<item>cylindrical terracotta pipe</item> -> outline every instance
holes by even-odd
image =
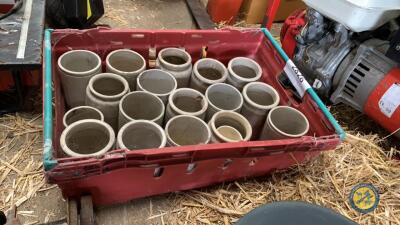
[[[101,72],[101,60],[99,56],[95,53],[90,51],[84,50],[73,50],[65,53],[59,57],[58,62],[58,70],[63,90],[64,96],[66,102],[69,107],[74,107],[78,106],[85,105],[85,97],[86,95],[85,90],[91,77]]]
[[[229,62],[228,67],[229,75],[227,79],[227,83],[231,84],[237,88],[241,91],[246,84],[251,82],[255,82],[259,80],[261,78],[262,74],[262,69],[258,63],[253,60],[249,58],[243,57],[238,57],[233,59]]]
[[[154,94],[160,98],[165,104],[168,100],[169,95],[177,88],[177,82],[173,75],[165,71],[157,69],[150,69],[152,70],[147,70],[140,74],[137,80],[137,91],[146,91]]]
[[[135,120],[127,123],[121,128],[118,134],[117,139],[118,148],[132,150],[148,149],[157,148],[161,148],[165,147],[166,143],[166,137],[163,129],[157,124],[151,121],[143,120]]]
[[[223,110],[230,111],[240,112],[243,104],[243,98],[240,92],[234,87],[228,84],[222,83],[218,83],[210,86],[208,88],[205,95],[208,101],[209,105],[207,112],[206,121],[210,120],[215,113]]]
[[[279,105],[280,99],[278,92],[271,86],[265,83],[259,82],[253,82],[246,85],[243,89],[244,104],[242,108],[241,114],[249,121],[252,126],[253,130],[253,134],[252,139],[258,139],[261,130],[265,122],[265,120],[269,111],[270,110]]]
[[[185,50],[177,48],[165,48],[159,52],[158,57],[156,63],[157,67],[164,71],[166,71],[170,73],[176,78],[177,82],[177,87],[179,88],[188,87],[190,78],[190,75],[192,71],[192,59],[190,55]]]
[[[291,107],[285,106],[279,106],[270,110],[260,137],[260,140],[273,140],[280,139],[297,138],[306,135],[309,130],[309,122],[305,115],[298,110]]]
[[[208,103],[204,95],[197,91],[193,89],[186,88],[182,88],[174,91],[169,97],[168,104],[166,109],[166,113],[165,122],[168,122],[172,118],[178,115],[188,115],[195,116],[199,118],[204,120],[207,108],[208,108]]]
[[[217,60],[209,58],[205,58],[197,61],[194,65],[190,83],[190,87],[199,91],[204,94],[206,90],[210,85],[217,83],[221,83],[225,82],[228,76],[228,72],[226,68],[222,63]]]
[[[104,122],[99,120],[91,119],[84,119],[73,123],[65,128],[61,135],[60,140],[60,144],[61,148],[66,155],[73,157],[80,157],[99,156],[104,154],[113,148],[115,141],[115,135],[114,131],[111,126]]]
[[[73,108],[68,111],[64,114],[63,120],[63,124],[65,128],[66,127],[74,122],[85,119],[96,119],[102,121],[104,121],[104,117],[101,111],[93,107],[87,106],[79,106],[74,108]]]
[[[106,59],[106,66],[107,72],[117,74],[123,76],[127,80],[129,84],[130,90],[136,90],[136,80],[138,75],[143,72],[146,68],[146,63],[144,58],[138,53],[134,51],[127,49],[119,49],[113,51],[109,53]]]
[[[165,107],[161,99],[155,95],[148,92],[140,91],[135,91],[137,92],[132,92],[124,96],[121,100],[119,106],[119,129],[125,124],[130,121],[137,120],[147,120],[152,121],[162,126],[164,117]]]
[[[242,140],[243,141],[249,141],[252,135],[252,128],[250,124],[247,119],[240,114],[235,112],[229,111],[220,111],[215,114],[211,119],[208,124],[211,130],[212,134],[211,141],[212,143],[235,142]],[[236,134],[239,132],[240,136]]]
[[[93,76],[90,80],[86,90],[86,104],[90,106],[94,107],[98,109],[103,113],[104,117],[104,121],[111,125],[116,132],[118,128],[119,102],[121,98],[129,92],[129,87],[128,83],[122,76],[110,73],[104,73]]]
[[[166,125],[165,130],[167,138],[167,146],[177,146],[194,145],[205,144],[209,143],[211,136],[211,132],[209,128],[206,123],[197,117],[184,115],[180,115],[173,118],[169,120],[169,121]]]

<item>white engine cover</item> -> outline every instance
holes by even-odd
[[[398,17],[400,14],[400,0],[303,0],[306,4],[308,6],[314,9],[323,15],[333,20],[346,26],[350,31],[359,32],[373,30],[379,27],[394,18]]]

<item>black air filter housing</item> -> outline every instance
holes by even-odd
[[[78,29],[91,27],[104,13],[104,9],[103,0],[47,0],[46,7],[46,14],[49,21],[55,28],[78,28]]]

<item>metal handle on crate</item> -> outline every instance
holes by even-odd
[[[44,125],[43,138],[44,143],[43,150],[43,166],[46,171],[51,170],[57,163],[57,161],[53,159],[52,154],[52,129],[53,117],[52,113],[53,109],[52,104],[52,64],[51,60],[52,56],[51,47],[51,35],[52,29],[46,29],[44,37],[44,57],[45,69],[44,73],[45,73],[43,84],[43,88],[44,92],[43,96],[44,100],[44,119],[43,117]]]
[[[299,93],[302,98],[306,92],[311,96],[321,110],[325,116],[333,126],[336,132],[340,137],[341,140],[344,140],[346,135],[344,131],[319,97],[312,87],[308,83],[304,77],[296,66],[293,62],[287,55],[271,34],[268,29],[262,27],[262,31],[272,44],[274,48],[275,48],[286,63],[284,70],[288,76],[289,79],[295,87]]]

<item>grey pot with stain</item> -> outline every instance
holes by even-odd
[[[307,118],[303,113],[296,109],[288,106],[279,106],[274,108],[270,111],[268,115],[259,140],[273,140],[294,138],[298,138],[303,136],[307,134],[309,130],[309,122]]]
[[[140,91],[136,91],[128,94],[123,97],[120,102],[119,107],[119,129],[125,124],[130,121],[139,120],[147,120],[152,121],[160,125],[163,125],[164,114],[165,112],[165,108],[164,104],[160,98],[155,95],[148,92]]]
[[[111,126],[104,122],[99,120],[91,119],[84,119],[73,123],[66,127],[62,133],[60,139],[60,144],[61,148],[65,154],[71,157],[87,157],[100,156],[113,149],[115,142],[115,135],[114,131]]]
[[[170,119],[166,125],[165,130],[166,135],[167,139],[167,146],[181,146],[192,145],[209,144],[211,137],[211,132],[209,128],[205,122],[197,117],[184,115],[180,115]]]
[[[250,124],[247,119],[240,114],[235,112],[229,111],[220,111],[215,114],[211,119],[208,124],[212,133],[211,142],[214,143],[234,142],[243,141],[249,141],[252,135],[252,128]],[[236,133],[239,132],[240,136]]]
[[[243,89],[243,93],[244,103],[242,108],[241,113],[244,117],[248,119],[253,129],[253,133],[252,140],[258,139],[261,130],[264,124],[269,111],[275,107],[279,105],[280,99],[278,92],[271,86],[265,83],[259,82],[254,82],[247,84]]]
[[[208,107],[208,103],[207,100],[203,94],[193,89],[187,88],[182,88],[174,91],[169,97],[168,104],[166,110],[165,122],[168,122],[172,118],[179,115],[185,115],[194,116],[204,120],[206,115],[206,111]]]
[[[93,107],[87,106],[79,106],[74,108],[73,108],[66,112],[63,117],[63,123],[64,127],[66,127],[71,124],[77,121],[87,119],[94,119],[102,121],[104,121],[104,117],[101,111]]]
[[[209,86],[213,84],[225,82],[228,76],[228,72],[226,68],[222,63],[217,60],[209,58],[205,58],[199,60],[194,64],[193,71],[191,76],[190,87],[199,91],[204,94]]]
[[[228,63],[228,69],[229,75],[226,82],[234,86],[241,91],[246,84],[260,80],[262,76],[262,69],[258,63],[252,59],[245,57],[237,57],[233,59]]]
[[[205,95],[209,104],[207,112],[206,121],[210,120],[214,114],[220,111],[229,111],[240,112],[243,104],[243,99],[242,95],[236,88],[231,85],[223,83],[218,83],[212,85],[207,88]]]
[[[120,75],[127,80],[129,84],[130,90],[136,90],[137,77],[146,69],[146,63],[144,58],[138,53],[134,51],[127,49],[119,49],[113,51],[107,55],[106,62],[106,69],[108,73],[112,73]]]
[[[137,91],[145,91],[153,94],[160,98],[166,105],[169,96],[177,87],[177,82],[174,76],[168,72],[157,69],[150,69],[152,70],[147,70],[141,73],[137,79]]]
[[[104,117],[104,121],[111,125],[115,131],[118,131],[119,104],[119,103],[123,96],[129,93],[129,85],[125,78],[122,77],[122,76],[110,73],[103,73],[94,76],[90,79],[89,83],[86,89],[86,105],[94,107],[98,109],[103,113]]]
[[[175,78],[177,82],[177,87],[179,88],[188,87],[190,78],[190,75],[192,71],[192,59],[189,53],[182,49],[176,48],[165,48],[160,51],[157,58],[156,63],[156,67],[164,71],[171,73]]]
[[[95,53],[91,51],[83,50],[73,50],[65,53],[60,56],[58,60],[58,73],[60,78],[65,100],[67,105],[72,108],[73,107],[85,105],[86,87],[91,77],[97,74],[101,73],[101,58]]]
[[[166,143],[166,136],[164,131],[161,126],[151,121],[143,120],[135,120],[129,122],[122,126],[117,136],[117,144],[118,148],[122,149],[135,150],[146,149],[161,148],[165,147]]]

